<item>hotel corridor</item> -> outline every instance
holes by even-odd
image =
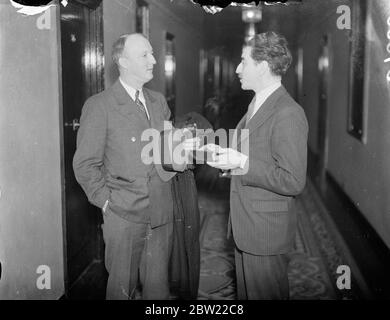
[[[38,13],[26,15],[8,0],[0,1],[0,300],[104,300],[108,275],[104,265],[105,245],[101,226],[103,222],[102,207],[94,206],[76,179],[73,164],[83,106],[90,97],[108,90],[118,81],[118,54],[112,54],[113,45],[121,35],[138,33],[150,43],[155,64],[147,70],[150,77],[144,88],[155,92],[167,106],[164,115],[156,116],[161,124],[170,113],[174,125],[184,119],[186,127],[189,113],[203,116],[215,132],[230,133],[248,111],[255,93],[254,86],[244,88],[242,73],[244,44],[256,34],[274,31],[287,39],[291,60],[280,82],[294,101],[301,107],[307,121],[307,179],[304,191],[297,197],[298,219],[293,251],[289,255],[288,276],[291,300],[390,300],[390,4],[390,0],[289,0],[284,4],[261,1],[247,6],[234,3],[223,9],[216,6],[202,6],[191,0],[90,0],[55,1]],[[200,213],[201,270],[198,300],[237,300],[233,238],[227,238],[229,206],[230,179],[208,165],[198,165],[194,168]],[[123,154],[134,155],[139,151],[139,168],[145,168],[140,132],[132,130],[141,122],[133,119],[125,103],[112,112],[126,130],[116,126],[102,133],[101,145],[104,152],[116,149],[104,144],[120,137],[119,150],[125,145],[130,148]],[[280,143],[298,155],[298,167],[305,162],[299,144],[306,145],[301,135],[295,143],[285,142],[295,134],[280,135],[290,123],[269,129],[258,123],[265,132],[252,139],[252,146],[260,155],[271,154],[265,164],[281,163],[276,148]],[[136,172],[124,182],[118,171],[107,174],[104,156],[94,164],[103,177],[100,182],[107,192],[105,207],[113,194],[109,179],[115,175],[118,185],[128,183],[129,195],[138,195],[132,188],[135,180],[151,178],[128,160],[118,161]],[[269,228],[253,211],[252,218],[236,224],[246,237],[258,232],[246,232],[253,226],[266,228],[264,239],[280,224],[276,222]],[[254,202],[269,201],[257,189],[243,188],[241,194],[248,195],[247,208],[256,209]],[[261,185],[265,194],[269,192],[281,197],[296,195]],[[273,64],[265,55],[254,61],[254,67]],[[133,208],[120,208],[133,224]],[[267,102],[260,99],[255,115]],[[268,253],[247,249],[262,257]],[[145,188],[145,200],[150,198],[149,188]],[[296,181],[303,182],[304,169]],[[263,210],[287,214],[286,210]],[[244,210],[237,205],[237,217]],[[265,154],[257,145],[267,146]],[[269,272],[262,283],[275,274]],[[248,240],[251,245],[263,242]],[[98,132],[104,125],[95,125]],[[269,215],[271,222],[278,217]],[[132,95],[123,97],[128,102]],[[267,241],[276,245],[278,240]]]

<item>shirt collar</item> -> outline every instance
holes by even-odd
[[[281,86],[281,81],[278,81],[268,86],[256,94],[256,103],[259,101],[267,99],[273,92]]]
[[[119,80],[122,85],[125,89],[126,91],[135,102],[135,98],[136,92],[137,90],[132,87],[128,85],[119,77]],[[140,91],[139,98],[141,101],[145,101],[142,88],[141,89],[137,91]]]

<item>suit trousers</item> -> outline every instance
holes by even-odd
[[[287,300],[289,296],[288,269],[288,258],[286,254],[276,255],[255,255],[240,251],[236,246],[235,253],[235,258],[237,282],[237,296],[239,300]]]
[[[142,288],[142,299],[157,299],[161,300],[168,299],[170,295],[169,288],[168,269],[168,265],[172,239],[172,222],[151,229],[150,224],[135,223],[123,219],[110,211],[103,214],[104,222],[102,226],[105,245],[105,265],[109,274],[106,295],[106,300],[121,300],[134,299],[137,286],[140,281]]]

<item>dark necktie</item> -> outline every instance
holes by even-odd
[[[141,110],[144,115],[149,122],[149,118],[145,107],[141,101],[140,102],[139,95],[139,90],[137,90],[135,96],[135,102],[137,105]]]

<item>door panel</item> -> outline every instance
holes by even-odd
[[[78,124],[83,104],[88,97],[102,89],[101,83],[103,78],[101,64],[101,41],[99,41],[99,26],[101,22],[100,8],[93,10],[70,1],[66,7],[61,6],[61,31],[63,95],[64,149],[65,186],[66,214],[65,219],[66,231],[67,291],[87,267],[96,259],[101,259],[101,233],[100,229],[101,219],[100,210],[89,203],[85,194],[75,179],[72,164],[73,157],[76,149],[76,141]]]

